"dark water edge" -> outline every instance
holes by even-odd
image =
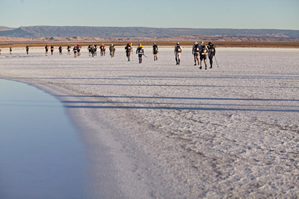
[[[79,198],[86,198],[84,190],[85,177],[84,172],[86,161],[83,154],[83,146],[80,141],[77,129],[71,123],[64,110],[63,104],[54,97],[32,86],[17,82],[0,79],[0,183],[0,198],[7,199],[40,198],[38,199]]]

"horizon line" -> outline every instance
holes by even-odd
[[[23,27],[39,27],[37,26],[44,27],[89,27],[108,28],[143,28],[162,29],[204,29],[202,30],[207,29],[211,30],[213,29],[220,30],[218,29],[233,30],[286,30],[295,31],[299,31],[299,29],[277,29],[273,28],[269,29],[265,28],[186,28],[170,27],[164,28],[166,27],[159,27],[141,26],[94,26],[68,25],[32,25],[30,26],[21,26],[17,27],[1,26],[0,27],[10,28],[17,29]]]

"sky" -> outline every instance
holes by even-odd
[[[16,27],[25,26],[45,25],[58,26],[92,26],[125,27],[146,27],[169,28],[216,28],[249,29],[282,29],[299,30],[299,0],[199,0],[100,0],[0,0],[0,26]]]

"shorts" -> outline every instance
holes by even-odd
[[[207,57],[206,54],[202,55],[201,53],[200,56],[200,60],[203,61],[201,60],[206,60]]]
[[[181,53],[176,53],[175,56],[176,59],[180,59],[181,55]]]
[[[155,56],[158,52],[159,51],[153,51],[153,53]]]
[[[194,56],[199,56],[199,53],[198,52],[194,52]]]
[[[126,52],[126,56],[129,57],[131,53],[130,51],[128,52]]]

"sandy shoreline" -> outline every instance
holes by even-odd
[[[158,197],[171,198],[211,198],[237,196],[242,197],[265,197],[278,196],[293,197],[299,194],[298,179],[298,124],[298,63],[298,51],[294,49],[269,50],[259,49],[254,50],[246,49],[240,52],[229,49],[220,49],[217,59],[221,67],[199,72],[193,66],[191,53],[187,50],[181,66],[175,66],[171,48],[159,53],[159,61],[154,63],[151,58],[145,59],[143,65],[138,65],[136,55],[131,63],[126,62],[122,51],[114,58],[98,56],[94,58],[83,55],[75,60],[72,56],[44,56],[42,50],[37,54],[31,54],[27,58],[21,50],[15,57],[0,60],[0,78],[9,79],[27,83],[46,91],[59,98],[65,106],[75,124],[82,132],[82,139],[87,147],[87,154],[90,160],[90,183],[88,187],[93,196],[117,197],[124,195],[128,198],[153,198]],[[111,155],[104,160],[104,165],[111,165],[103,170],[100,152]],[[283,56],[284,63],[276,55]],[[267,56],[267,62],[262,61]],[[106,189],[107,193],[100,193]]]

